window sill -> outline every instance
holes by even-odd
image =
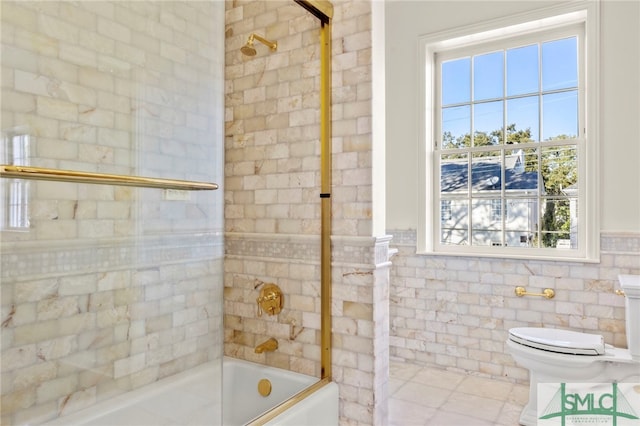
[[[536,261],[570,262],[573,263],[591,263],[596,264],[601,262],[599,255],[580,257],[578,254],[562,251],[551,253],[541,253],[538,249],[534,252],[530,249],[526,249],[521,253],[512,251],[508,253],[504,251],[488,253],[485,247],[477,247],[477,250],[453,251],[449,251],[443,250],[439,251],[421,250],[416,250],[416,255],[428,256],[451,257],[483,258],[500,260],[499,259]]]

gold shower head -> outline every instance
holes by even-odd
[[[250,57],[255,56],[257,52],[254,46],[254,40],[258,40],[263,44],[269,47],[271,51],[277,51],[277,42],[273,42],[266,39],[254,33],[252,33],[249,37],[246,44],[240,49],[243,54]]]
[[[253,47],[253,43],[249,41],[240,49],[242,53],[243,54],[250,57],[255,56],[257,52],[255,48]]]

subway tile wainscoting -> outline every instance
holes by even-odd
[[[565,262],[490,259],[416,255],[416,235],[414,231],[388,231],[393,237],[391,247],[397,247],[399,251],[392,259],[390,309],[390,352],[393,359],[445,368],[450,370],[476,372],[486,377],[527,383],[527,371],[517,366],[506,350],[505,345],[509,328],[521,326],[567,328],[577,331],[603,335],[607,344],[626,348],[624,298],[615,294],[619,274],[637,274],[640,269],[640,235],[631,233],[609,233],[601,235],[601,262],[596,264]],[[548,286],[556,291],[556,296],[550,300],[538,297],[517,297],[514,292],[516,286],[523,286],[537,293]]]
[[[312,375],[319,376],[319,334],[320,327],[319,306],[319,242],[318,237],[227,233],[225,237],[226,245],[225,276],[225,355]],[[374,239],[370,237],[336,237],[332,239],[333,249],[332,285],[333,349],[333,379],[340,385],[341,416],[356,420],[361,424],[386,424],[387,373],[388,351],[388,288],[389,264],[387,260],[389,238]],[[284,308],[278,316],[257,316],[256,296],[263,281],[277,282],[284,294]],[[275,337],[279,343],[278,351],[259,354],[254,353],[254,346],[269,337]],[[374,423],[373,414],[367,407],[372,407],[375,394],[378,399],[376,418],[384,416],[385,420]]]

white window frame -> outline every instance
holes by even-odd
[[[417,252],[421,254],[577,261],[584,262],[599,262],[600,251],[599,170],[598,156],[600,136],[599,121],[599,13],[600,5],[598,1],[577,1],[473,25],[423,36],[418,39],[418,73],[419,103],[418,200]],[[462,49],[479,44],[522,37],[533,33],[553,31],[574,25],[584,25],[584,62],[578,71],[583,82],[578,95],[584,99],[585,110],[578,113],[585,122],[580,122],[584,143],[578,147],[579,178],[578,209],[582,213],[578,226],[578,248],[569,250],[550,248],[509,247],[461,246],[441,245],[437,234],[440,228],[439,217],[439,172],[434,154],[434,139],[437,133],[435,116],[438,112],[435,55],[439,52]]]

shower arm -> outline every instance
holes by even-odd
[[[257,40],[261,42],[263,44],[268,47],[273,51],[277,50],[277,42],[273,42],[269,40],[268,40],[257,34],[253,33],[249,36],[248,43],[252,44],[253,40]]]
[[[218,185],[214,183],[148,177],[110,174],[66,170],[26,166],[14,165],[0,165],[0,178],[15,178],[36,180],[57,181],[94,184],[118,185],[140,187],[169,189],[174,190],[214,190],[218,189]]]

